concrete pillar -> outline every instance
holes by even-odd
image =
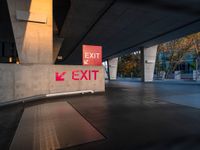
[[[142,81],[145,82],[152,82],[153,80],[154,71],[155,67],[156,58],[157,50],[157,46],[158,45],[147,48],[143,48],[141,51],[141,55],[142,67],[143,72],[142,70]]]
[[[53,34],[54,32],[53,37],[53,62],[55,63],[58,57],[59,52],[61,47],[64,40],[64,38],[60,38],[58,34],[58,30],[57,26],[55,22],[55,21],[54,19],[53,26]],[[61,58],[58,59],[62,60],[62,56]]]
[[[181,80],[181,71],[175,71],[174,75],[174,79],[177,80]]]
[[[61,46],[64,40],[64,38],[62,38],[54,37],[53,42],[54,43],[53,48],[53,60],[54,64],[57,59]]]
[[[104,75],[105,79],[109,79],[108,76],[105,66],[104,67]]]
[[[108,60],[109,76],[109,79],[112,80],[116,80],[117,78],[117,74],[118,62],[118,58],[115,58]]]
[[[19,58],[20,59],[20,63],[25,64],[35,63],[36,64],[53,64],[53,34],[52,11],[52,0],[7,0],[9,12],[11,20],[15,40]]]

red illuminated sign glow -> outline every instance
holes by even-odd
[[[99,72],[99,70],[72,70],[71,74],[72,78],[72,80],[97,80],[97,75]],[[66,71],[64,72],[60,72],[62,73],[57,72],[55,73],[55,77],[56,81],[63,81],[65,80],[65,76],[67,72]]]
[[[102,64],[102,46],[97,46],[87,45],[83,45],[82,50],[82,61],[84,62],[82,62],[84,66],[101,66]]]

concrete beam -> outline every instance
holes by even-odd
[[[157,46],[158,45],[147,48],[143,48],[141,51],[141,55],[142,67],[143,72],[142,70],[142,81],[145,82],[152,82],[153,80],[155,66],[156,58],[157,50]]]
[[[52,0],[7,0],[9,12],[11,20],[15,40],[18,53],[20,61],[20,63],[27,64],[31,63],[46,64],[52,64],[53,62],[53,37],[52,10]]]

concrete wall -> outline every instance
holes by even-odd
[[[13,31],[19,57],[21,63],[30,63],[49,64],[53,64],[53,34],[52,11],[52,0],[7,0]]]
[[[150,48],[145,48],[143,49],[141,55],[142,57],[141,61],[142,59],[143,78],[141,79],[145,82],[149,82],[153,81],[153,78],[155,66],[156,59],[157,49],[157,44],[156,46],[148,47]]]
[[[44,94],[75,91],[84,90],[92,90],[100,92],[105,91],[104,74],[104,68],[101,66],[98,67],[94,66],[85,66],[51,65],[22,65],[0,64],[0,103],[29,97]],[[99,70],[99,72],[97,75],[97,79],[95,80],[92,78],[95,76],[91,76],[91,80],[72,80],[72,70]],[[56,81],[55,76],[56,72],[60,73],[64,72],[66,70],[65,81]],[[78,78],[82,76],[80,72],[80,75],[75,76]]]
[[[0,103],[39,95],[43,95],[55,93],[88,90],[101,91],[105,91],[104,70],[103,66],[98,67],[94,66],[81,66],[53,65],[53,63],[57,57],[63,39],[56,37],[54,40],[54,51],[53,48],[53,17],[52,0],[7,0],[9,12],[10,17],[18,54],[20,62],[20,65],[12,64],[0,64]],[[67,72],[64,76],[64,81],[56,81],[56,73],[60,76],[63,72]],[[87,81],[84,76],[83,80],[78,80],[83,74],[87,74],[92,73],[87,77],[92,79]],[[94,72],[89,72],[83,73],[87,70],[98,70],[97,77],[98,78],[94,79]],[[75,70],[76,75],[74,81],[72,78],[72,72]],[[84,72],[80,72],[81,69]]]

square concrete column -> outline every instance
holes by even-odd
[[[116,80],[117,78],[117,74],[118,62],[118,58],[112,58],[114,59],[109,59],[108,62],[109,75],[109,79],[112,80]]]
[[[19,58],[21,64],[53,64],[53,26],[52,19],[53,17],[52,0],[7,0],[8,7],[11,21],[15,40],[18,54]]]
[[[157,48],[159,46],[155,45],[157,46],[153,46],[148,48],[142,48],[141,51],[141,55],[142,71],[142,81],[145,82],[152,82],[153,80],[155,65],[156,60]]]

